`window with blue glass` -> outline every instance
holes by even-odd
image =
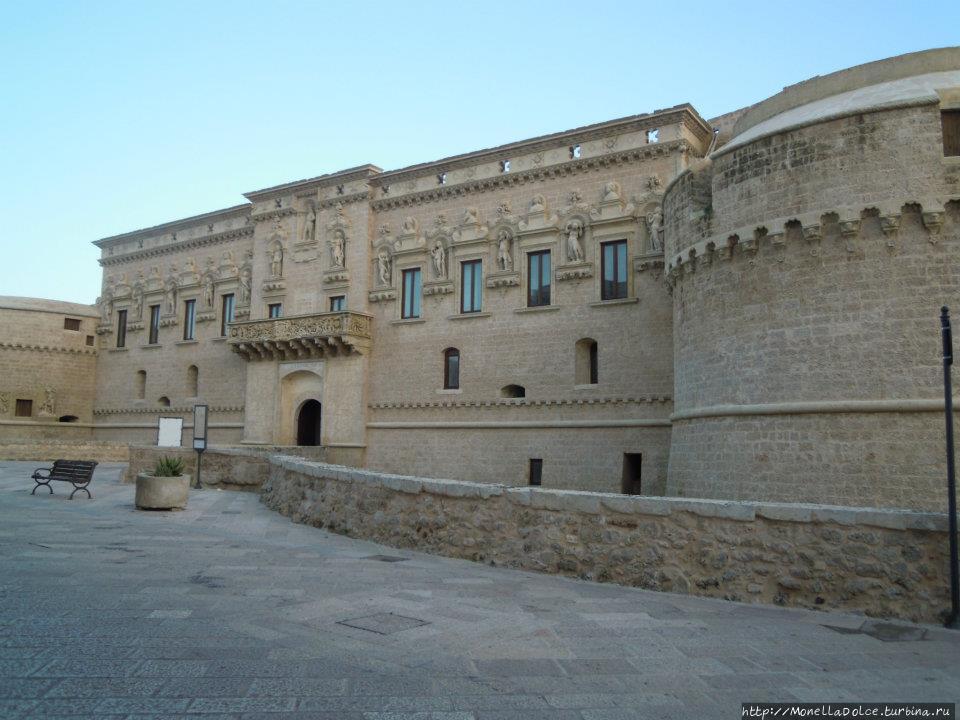
[[[195,311],[196,303],[195,299],[185,300],[184,307],[184,327],[183,340],[195,340]]]
[[[547,306],[551,304],[551,261],[549,249],[544,251],[532,252],[528,254],[527,272],[528,290],[528,307]]]
[[[461,313],[472,313],[481,311],[482,291],[482,260],[474,260],[461,263]]]
[[[620,240],[601,244],[602,258],[602,265],[601,300],[607,300],[627,298],[627,240]]]
[[[335,296],[330,298],[330,312],[336,312],[343,311],[346,309],[345,296]]]
[[[419,268],[404,270],[402,275],[403,281],[402,314],[402,318],[419,318],[421,314],[421,293],[422,289],[421,278],[421,272]]]
[[[268,316],[270,319],[274,319],[282,317],[282,303],[273,303],[268,305]]]

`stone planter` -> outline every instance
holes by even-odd
[[[136,481],[135,505],[139,509],[156,509],[160,510],[179,509],[184,509],[187,505],[191,476],[185,475],[170,477],[158,477],[145,473],[138,473]]]

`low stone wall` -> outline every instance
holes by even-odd
[[[818,609],[835,609],[924,622],[937,622],[949,607],[946,516],[934,513],[814,505],[630,496],[406,477],[325,464],[279,455],[270,457],[270,474],[260,497],[267,506],[300,522],[398,547],[495,564],[646,588],[742,601]]]
[[[37,438],[23,441],[0,441],[0,459],[6,460],[23,461],[29,460],[50,461],[58,459],[93,460],[99,463],[114,462],[128,462],[128,445],[121,443],[98,442],[89,440],[60,441]]]
[[[306,456],[316,459],[325,459],[326,453],[324,447],[305,447],[289,448],[277,446],[253,446],[249,447],[211,447],[204,453],[201,468],[201,482],[206,486],[257,491],[269,476],[268,458],[274,453],[294,450],[300,456]],[[124,482],[133,483],[138,473],[152,470],[161,457],[180,457],[184,464],[184,473],[196,476],[196,452],[189,448],[162,448],[155,446],[130,446],[129,465],[124,475]]]

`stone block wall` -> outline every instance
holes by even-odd
[[[13,440],[4,436],[0,441],[0,460],[24,461],[28,460],[49,461],[58,459],[81,460],[92,460],[101,463],[126,463],[129,458],[128,446],[124,444],[79,439],[71,440],[64,437],[59,427],[56,433],[49,438],[35,437],[28,440]]]
[[[812,505],[632,497],[610,494],[525,488],[384,474],[272,455],[269,478],[260,497],[267,506],[299,522],[394,546],[488,563],[642,587],[739,601],[862,612],[872,616],[934,622],[949,608],[946,519],[942,514]]]

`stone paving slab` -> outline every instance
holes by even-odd
[[[193,490],[186,511],[144,513],[133,509],[133,486],[119,484],[120,465],[99,465],[92,487],[93,500],[30,494],[29,473],[41,463],[0,462],[0,718],[277,720],[601,720],[735,718],[743,701],[960,701],[960,636],[934,627],[892,643],[857,632],[866,618],[693,598],[514,571],[397,550],[295,524],[265,509],[254,494]],[[377,556],[408,558],[400,562],[383,562]],[[340,623],[372,617],[352,628]]]

